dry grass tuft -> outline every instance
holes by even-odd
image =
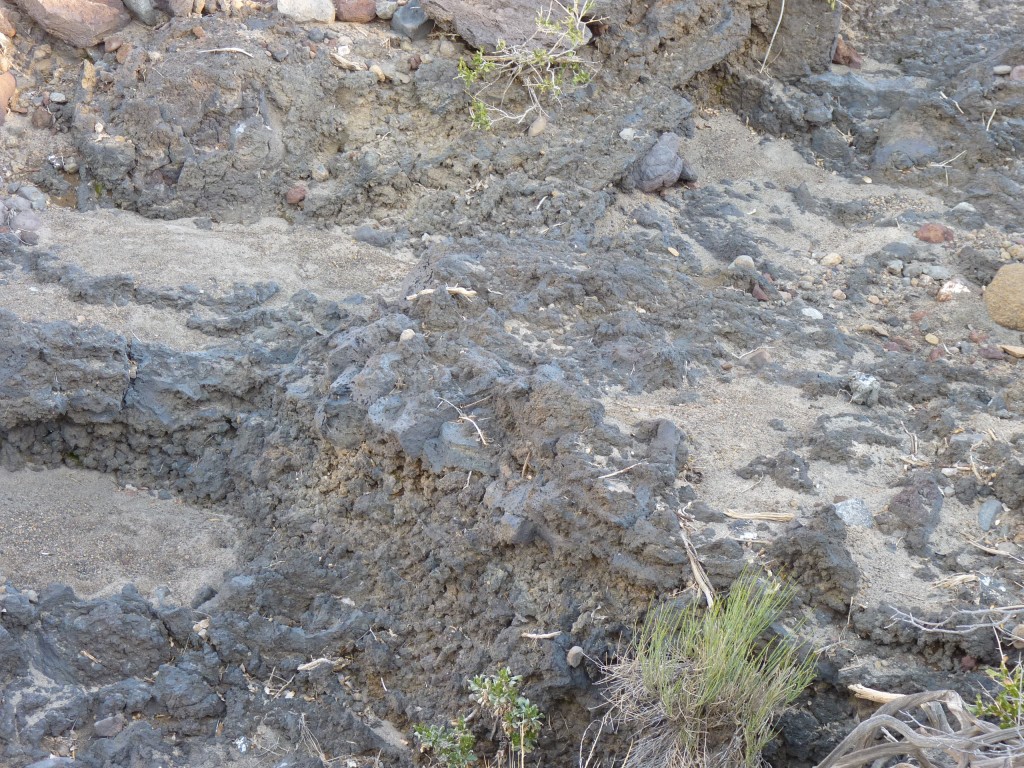
[[[728,598],[704,610],[695,604],[682,609],[667,605],[652,607],[623,659],[605,667],[604,694],[610,706],[609,721],[634,732],[634,742],[622,768],[753,768],[761,763],[761,751],[774,735],[772,726],[775,716],[795,699],[813,679],[816,656],[781,641],[761,642],[761,636],[787,607],[793,595],[789,588],[777,583],[762,583],[754,573],[745,572],[733,585]]]

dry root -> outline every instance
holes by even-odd
[[[974,717],[958,694],[947,689],[900,697],[883,706],[870,718],[861,723],[817,768],[869,768],[893,765],[900,761],[923,768],[1018,768],[1024,765],[1024,728],[1004,729]],[[951,724],[947,712],[951,715],[956,725]]]

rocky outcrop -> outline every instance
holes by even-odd
[[[31,16],[33,20],[49,33],[77,47],[89,47],[97,44],[107,35],[123,27],[131,20],[121,0],[18,0],[19,5]]]

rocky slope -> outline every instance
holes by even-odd
[[[0,235],[0,455],[7,489],[33,469],[78,492],[61,467],[108,474],[136,492],[190,504],[177,537],[188,542],[200,508],[232,521],[234,567],[193,594],[190,582],[143,595],[132,585],[95,592],[63,565],[54,585],[10,556],[0,560],[0,762],[12,765],[408,765],[418,760],[410,726],[448,720],[468,707],[465,678],[506,665],[525,677],[525,691],[548,715],[538,755],[544,765],[570,765],[600,702],[600,663],[614,657],[648,603],[693,588],[688,539],[716,589],[724,590],[748,561],[788,574],[800,590],[792,618],[823,655],[816,684],[783,723],[768,756],[775,766],[815,765],[863,714],[848,684],[905,692],[952,686],[971,698],[1000,656],[993,633],[941,634],[920,625],[960,610],[1019,604],[1019,525],[1024,498],[1019,282],[982,296],[999,268],[1024,259],[1020,186],[1024,55],[1012,37],[1024,14],[1006,6],[936,2],[848,8],[843,23],[821,0],[790,1],[769,52],[780,6],[754,2],[633,3],[609,9],[586,54],[600,65],[594,81],[553,107],[542,132],[503,122],[485,134],[471,129],[456,63],[467,47],[457,38],[401,39],[387,24],[302,23],[261,6],[159,17],[157,26],[127,25],[83,56],[0,3],[18,27],[6,54],[21,88],[3,130],[4,215],[11,231]],[[10,497],[3,511],[16,538],[49,513]],[[863,59],[861,69],[829,64],[839,30]],[[612,766],[630,735],[605,733],[597,754]],[[905,34],[927,4],[928,35]],[[151,585],[156,562],[128,562]]]

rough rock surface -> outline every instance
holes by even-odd
[[[277,0],[277,8],[280,13],[299,22],[317,22],[330,23],[335,20],[335,8],[333,0]]]
[[[825,650],[815,683],[769,748],[772,765],[813,767],[861,717],[850,683],[890,690],[954,688],[971,700],[1001,656],[992,634],[934,634],[919,623],[990,605],[1019,605],[1024,397],[1016,334],[987,317],[980,290],[1003,264],[1022,260],[1020,91],[992,66],[1018,63],[1021,7],[937,0],[847,5],[843,35],[865,57],[861,70],[828,69],[834,18],[824,2],[790,2],[765,76],[759,70],[780,7],[766,2],[642,2],[603,7],[586,54],[599,63],[593,82],[565,94],[542,133],[509,123],[472,133],[456,61],[471,50],[456,39],[398,40],[384,24],[342,29],[295,22],[264,3],[213,3],[152,30],[133,24],[88,59],[29,26],[12,41],[21,87],[1,147],[0,263],[0,460],[7,473],[81,470],[233,520],[240,564],[187,599],[132,587],[92,600],[19,573],[0,549],[0,765],[71,759],[93,768],[294,765],[415,765],[414,723],[445,724],[468,708],[465,678],[509,665],[547,717],[536,759],[569,766],[601,702],[601,662],[615,658],[651,599],[697,599],[684,532],[716,591],[726,589],[749,561],[794,581],[799,599],[778,628]],[[700,182],[647,194],[629,187],[629,172],[667,132],[682,138]],[[310,238],[237,253],[229,242],[281,230]],[[614,765],[630,743],[627,732],[602,735],[600,760]],[[956,229],[955,240],[926,244],[912,234],[928,222]],[[937,301],[941,284],[956,279],[971,290]],[[356,287],[336,285],[369,263],[377,268]],[[477,724],[482,757],[496,754],[485,725]],[[1007,507],[985,530],[977,510]],[[20,506],[0,492],[0,510],[14,518]]]
[[[1010,264],[1001,267],[985,290],[984,297],[985,305],[992,320],[1004,327],[1016,330],[1024,330],[1024,264]]]
[[[565,22],[573,23],[574,19],[563,7],[540,0],[515,0],[500,2],[490,0],[469,2],[465,0],[420,0],[423,9],[441,28],[458,35],[474,48],[494,52],[501,41],[510,47],[520,46],[529,42],[531,48],[546,48],[557,43],[556,39],[543,33],[537,22],[539,15],[556,26]],[[584,24],[579,32],[589,39],[589,33]]]
[[[34,21],[51,34],[75,46],[88,47],[97,44],[107,35],[121,28],[131,20],[121,0],[18,0],[20,5]]]
[[[337,21],[356,23],[366,23],[374,20],[377,15],[376,8],[376,4],[374,0],[334,0],[335,6],[335,15]]]

